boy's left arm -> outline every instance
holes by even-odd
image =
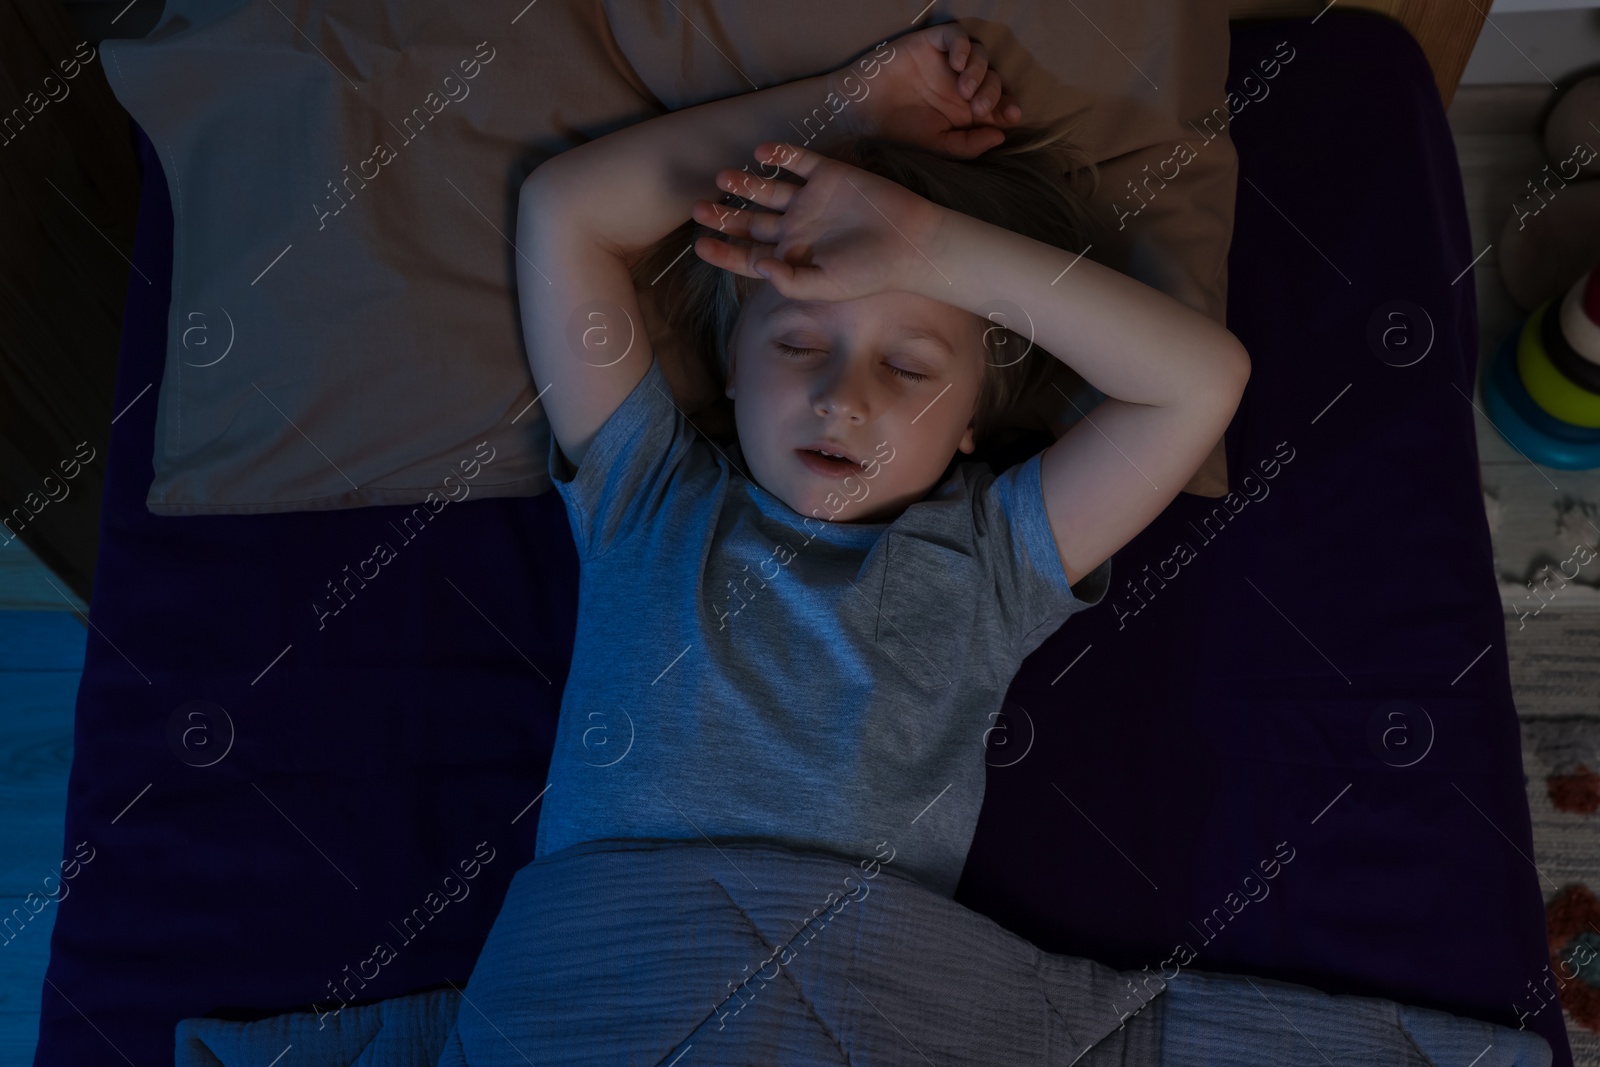
[[[966,309],[1024,335],[1064,362],[1107,397],[1040,456],[1040,481],[1046,512],[1068,583],[1073,585],[1135,537],[1174,499],[1200,468],[1233,417],[1250,373],[1249,355],[1235,336],[1209,317],[1112,268],[942,207],[925,256],[940,268],[915,269],[895,287]]]

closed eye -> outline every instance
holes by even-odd
[[[777,348],[787,355],[798,356],[816,353],[821,350],[809,348],[799,348],[779,342],[774,342]],[[907,371],[891,364],[890,369],[897,375],[909,381],[918,382],[926,380],[928,376],[923,374]]]

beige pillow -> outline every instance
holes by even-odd
[[[325,509],[543,493],[549,434],[524,356],[515,293],[513,234],[520,182],[543,159],[657,111],[616,51],[598,6],[551,0],[524,8],[338,0],[316,5],[169,0],[160,22],[146,39],[104,42],[104,65],[114,91],[158,150],[171,193],[175,227],[172,293],[148,506],[156,514],[244,513]]]
[[[157,146],[171,191],[175,226],[168,350],[159,401],[150,510],[164,515],[325,509],[545,492],[549,432],[522,353],[512,244],[519,183],[539,162],[578,143],[668,110],[827,70],[912,27],[888,11],[843,0],[750,7],[733,0],[605,0],[600,6],[549,2],[498,11],[452,4],[409,8],[347,0],[302,10],[256,0],[223,8],[196,0],[171,0],[149,37],[103,45],[113,90]],[[1078,119],[1081,145],[1104,169],[1095,203],[1108,235],[1087,253],[1222,321],[1237,158],[1225,132],[1207,143],[1195,127],[1222,105],[1230,36],[1222,0],[1043,5],[1013,1],[955,5],[962,25],[981,40],[1033,123]],[[695,394],[691,368],[664,349],[663,370],[681,398]],[[1132,187],[1174,155],[1181,141],[1192,145],[1193,159],[1150,179],[1143,208]]]

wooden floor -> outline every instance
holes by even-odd
[[[62,854],[64,806],[72,746],[72,717],[85,643],[84,607],[16,541],[0,548],[0,914],[30,915],[23,903],[28,893],[42,893]],[[1533,467],[1503,441],[1480,413],[1478,443],[1502,594],[1507,601],[1527,593],[1523,584],[1544,564],[1566,559],[1576,536],[1600,541],[1600,495],[1600,472],[1555,472]],[[1534,121],[1550,89],[1542,86],[1461,87],[1449,111],[1462,168],[1475,251],[1495,243],[1521,183],[1544,164]],[[0,1064],[30,1064],[55,908],[51,903],[20,926],[0,927]],[[1479,303],[1483,359],[1521,316],[1501,284],[1493,247],[1474,268]],[[1563,593],[1569,606],[1600,605],[1600,593],[1575,584]]]
[[[66,608],[58,611],[0,610],[0,1064],[31,1064],[37,1035],[41,993],[56,904],[40,902],[56,891],[60,857],[70,854],[63,841],[67,778],[72,752],[73,712],[85,647],[86,627]],[[15,578],[22,570],[13,566],[0,574]],[[35,583],[24,583],[19,592],[25,592]],[[29,894],[38,894],[30,905],[26,903]]]
[[[64,612],[71,616],[76,612],[87,612],[87,606],[57,577],[41,565],[35,556],[18,539],[7,543],[0,543],[0,610]]]

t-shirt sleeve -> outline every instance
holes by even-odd
[[[997,616],[1002,628],[1019,649],[1019,657],[1026,658],[1072,615],[1098,604],[1109,590],[1112,560],[1105,560],[1073,585],[1069,585],[1047,516],[1040,477],[1042,452],[1011,467],[982,486],[975,503],[978,516],[975,533],[977,549],[992,576]]]
[[[650,525],[664,510],[669,501],[669,486],[695,446],[695,431],[677,407],[657,361],[653,357],[649,370],[600,428],[576,471],[551,431],[547,467],[551,482],[563,499],[580,562],[603,555],[615,545]]]

